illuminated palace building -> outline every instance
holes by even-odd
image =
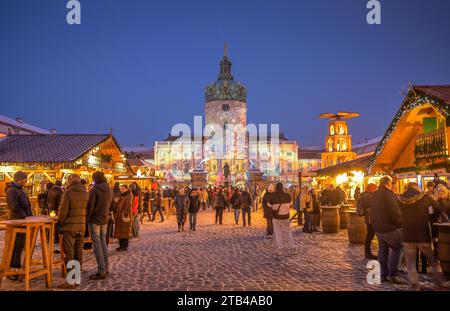
[[[218,80],[205,88],[205,119],[204,130],[197,133],[194,125],[194,131],[185,138],[185,130],[181,136],[180,131],[174,129],[167,139],[155,142],[154,151],[154,163],[157,168],[166,172],[167,180],[171,182],[189,182],[193,171],[203,171],[206,177],[205,182],[218,185],[227,182],[234,185],[248,181],[252,172],[258,172],[264,181],[281,181],[287,183],[296,183],[298,179],[299,163],[299,154],[297,142],[289,140],[271,126],[265,131],[259,126],[259,134],[256,130],[256,126],[247,123],[247,104],[246,100],[247,90],[244,85],[234,80],[231,70],[232,65],[225,50],[224,56],[220,63],[220,72]]]

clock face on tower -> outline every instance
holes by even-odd
[[[227,103],[226,103],[222,105],[222,109],[224,112],[228,112],[230,109],[230,105]]]
[[[224,111],[220,113],[219,114],[219,119],[223,124],[230,123],[230,122],[233,118],[233,115],[228,111]]]

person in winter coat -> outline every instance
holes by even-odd
[[[151,194],[148,189],[149,188],[145,188],[143,191],[143,212],[140,220],[142,224],[143,219],[145,216],[146,215],[148,216],[148,220],[150,223],[151,219],[150,208]]]
[[[338,205],[344,203],[346,200],[346,195],[344,190],[339,186],[338,185],[335,189],[335,191],[337,194],[338,199],[338,203],[335,205]]]
[[[354,192],[354,196],[353,197],[355,201],[355,206],[359,206],[358,205],[361,199],[362,194],[361,191],[360,187],[356,187]]]
[[[94,184],[89,193],[89,198],[87,206],[87,220],[93,245],[93,252],[94,252],[98,267],[98,272],[95,274],[90,276],[90,279],[96,280],[105,279],[109,271],[108,247],[106,241],[110,210],[113,198],[113,194],[108,184],[104,173],[98,171],[93,174],[92,177]]]
[[[222,189],[219,189],[217,193],[215,194],[213,204],[216,213],[215,214],[215,224],[219,223],[221,226],[223,217],[223,212],[226,207],[228,204],[225,196],[223,193]]]
[[[153,203],[153,209],[152,220],[150,221],[154,222],[156,217],[156,213],[159,212],[160,218],[160,222],[164,222],[164,217],[162,211],[162,199],[160,191],[157,191],[154,198]]]
[[[248,222],[248,226],[251,226],[251,217],[252,201],[252,197],[250,193],[246,190],[244,190],[240,193],[239,200],[239,204],[242,211],[243,226],[245,227]],[[246,219],[246,214],[247,216],[247,222]]]
[[[319,230],[316,228],[320,226],[320,215],[321,217],[320,205],[319,200],[317,196],[316,192],[314,188],[311,188],[311,189],[309,192],[310,195],[312,200],[312,205],[313,209],[312,212],[313,216],[312,227],[312,232],[316,232]]]
[[[439,210],[436,210],[434,214],[434,223],[450,222],[450,194],[448,188],[442,185],[440,185],[435,189],[436,197],[437,199],[440,204],[440,206]],[[437,237],[438,230],[435,230],[436,235]]]
[[[186,220],[186,216],[188,212],[188,208],[190,203],[190,201],[186,193],[184,188],[182,188],[175,197],[174,200],[174,205],[176,210],[176,214],[178,227],[178,232],[183,231],[184,231],[184,227]]]
[[[399,196],[399,204],[401,212],[401,217],[403,232],[403,245],[405,250],[405,254],[410,285],[413,290],[420,290],[419,280],[416,267],[416,263],[417,249],[426,256],[431,266],[435,285],[440,289],[443,284],[443,276],[439,271],[439,265],[433,254],[431,243],[430,216],[434,209],[439,210],[439,204],[423,191],[422,193],[418,184],[414,182],[409,182],[407,189],[403,194]]]
[[[313,204],[311,195],[310,195],[308,186],[304,185],[301,189],[300,196],[299,195],[300,205],[300,211],[304,213],[305,217],[305,221],[303,229],[303,232],[308,233],[312,233],[313,221]]]
[[[32,208],[28,197],[23,187],[27,184],[27,174],[21,171],[17,171],[13,176],[14,182],[8,184],[6,188],[6,200],[7,206],[10,212],[10,219],[24,219],[27,217],[32,216]],[[10,266],[12,268],[16,268],[20,269],[22,267],[21,262],[21,257],[25,244],[25,233],[18,233],[14,244]],[[8,276],[7,278],[13,281],[19,281],[19,276]]]
[[[276,183],[276,191],[270,196],[268,206],[272,207],[273,217],[273,223],[276,245],[279,250],[286,246],[285,242],[289,248],[296,248],[295,240],[290,229],[290,215],[291,197],[288,193],[284,191],[282,183]]]
[[[118,251],[128,251],[129,240],[131,233],[131,227],[132,217],[131,213],[132,201],[132,195],[127,185],[121,185],[120,188],[121,192],[121,196],[118,200],[117,209],[115,215],[115,230],[114,237],[119,240],[119,248],[115,249]]]
[[[49,215],[48,202],[48,194],[49,190],[54,186],[54,184],[50,182],[45,185],[45,189],[38,195],[38,203],[41,211],[41,215]]]
[[[399,208],[397,196],[392,191],[392,180],[388,175],[380,179],[378,190],[373,195],[373,203],[370,208],[370,217],[373,228],[379,243],[378,259],[381,267],[381,275],[382,281],[389,281],[398,284],[404,284],[403,280],[398,275],[398,268],[401,256],[402,246],[401,214]]]
[[[83,249],[86,218],[86,208],[88,201],[88,194],[83,186],[82,187],[80,176],[75,174],[73,174],[68,177],[68,186],[62,197],[58,218],[58,224],[62,233],[63,237],[64,260],[66,265],[72,260],[77,260],[82,267],[83,259]],[[75,289],[79,284],[74,284],[64,283],[57,287],[64,289]]]
[[[271,197],[275,191],[275,187],[272,183],[267,187],[266,191],[263,196],[262,200],[263,216],[266,220],[267,226],[266,232],[267,236],[267,238],[272,238],[273,234],[273,214],[272,209],[268,204],[270,200]]]
[[[376,260],[378,257],[372,254],[371,249],[371,244],[373,239],[375,235],[370,216],[371,207],[373,203],[373,195],[377,190],[377,186],[372,183],[367,186],[365,190],[361,195],[358,205],[356,207],[358,215],[364,216],[367,230],[365,241],[365,258],[369,260]]]
[[[234,213],[234,218],[236,225],[238,225],[241,208],[239,200],[240,194],[239,189],[236,187],[234,190],[230,199],[230,205],[232,206]]]
[[[197,215],[200,209],[200,202],[197,190],[193,189],[190,193],[189,198],[189,205],[188,209],[189,217],[190,230],[192,231],[196,231],[196,229]]]
[[[322,193],[322,205],[336,206],[342,203],[345,198],[345,194],[339,187],[335,188],[331,183]]]
[[[48,200],[47,205],[50,213],[51,212],[55,212],[57,216],[59,211],[59,206],[60,206],[63,193],[62,188],[62,182],[59,180],[57,180],[50,190],[48,192],[47,198]]]
[[[137,183],[133,182],[130,186],[130,190],[132,195],[132,236],[135,237],[139,237],[140,233],[140,224],[141,204],[141,190]]]

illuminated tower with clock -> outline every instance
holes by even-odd
[[[318,118],[329,119],[328,128],[328,134],[325,138],[325,152],[323,152],[321,156],[322,162],[322,168],[354,160],[356,159],[356,153],[352,152],[352,137],[348,131],[348,125],[346,120],[352,118],[359,117],[360,113],[344,112],[338,112],[337,114],[327,113],[321,113]]]
[[[220,72],[217,81],[207,86],[205,90],[205,125],[208,132],[215,133],[218,129],[227,134],[227,139],[224,139],[222,145],[218,146],[219,142],[206,139],[204,146],[205,169],[207,170],[211,177],[224,181],[223,169],[227,163],[234,181],[241,180],[245,175],[247,168],[247,155],[245,133],[243,138],[240,131],[246,128],[247,123],[246,116],[247,112],[246,97],[247,90],[243,84],[235,81],[231,70],[232,64],[228,57],[227,47],[225,45],[224,55],[220,63]],[[220,146],[222,152],[217,152]]]

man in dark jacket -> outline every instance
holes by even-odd
[[[275,191],[275,188],[273,184],[270,184],[267,188],[267,189],[263,196],[262,201],[263,212],[263,216],[266,220],[267,224],[266,235],[267,233],[267,238],[272,238],[273,234],[273,213],[272,209],[268,204],[270,200],[271,196]]]
[[[28,196],[23,188],[27,182],[27,174],[21,171],[19,171],[14,174],[14,182],[7,185],[6,192],[6,200],[8,208],[10,211],[10,219],[24,219],[29,216],[32,216],[32,211],[30,202]],[[25,244],[25,233],[18,233],[14,245],[10,267],[21,269],[21,257]],[[8,279],[15,281],[19,280],[18,276],[9,276]]]
[[[177,220],[178,228],[178,232],[184,231],[184,227],[186,220],[186,216],[188,212],[188,208],[190,204],[190,201],[186,192],[184,188],[181,188],[177,195],[175,196],[174,200],[174,204],[176,211]]]
[[[419,185],[415,181],[408,184],[407,189],[399,198],[399,202],[401,213],[403,236],[403,241],[408,273],[411,287],[414,291],[419,289],[419,280],[416,265],[416,258],[418,250],[427,257],[428,262],[431,264],[435,285],[439,288],[443,286],[443,277],[439,271],[439,265],[434,256],[431,245],[430,215],[432,215],[434,210],[439,210],[440,206],[436,201],[425,192],[421,192]]]
[[[379,189],[373,194],[373,203],[370,212],[371,221],[379,242],[379,248],[378,257],[381,268],[381,275],[382,281],[389,281],[398,284],[405,284],[397,275],[402,247],[401,217],[397,197],[392,191],[392,179],[387,176],[380,178]]]
[[[48,208],[50,212],[53,211],[58,215],[59,211],[59,206],[60,206],[63,193],[62,188],[61,190],[62,184],[60,180],[59,180],[55,182],[55,184],[49,190],[47,196],[48,203],[47,204]]]
[[[335,189],[333,185],[331,184],[322,192],[321,197],[321,201],[322,205],[336,206],[340,204],[340,194],[339,190]]]
[[[73,174],[68,177],[69,186],[63,194],[58,218],[58,222],[60,226],[60,231],[63,235],[63,247],[65,256],[64,259],[66,264],[72,260],[76,260],[82,265],[83,246],[86,220],[86,207],[88,199],[88,194],[82,184],[79,175]],[[59,288],[66,289],[72,289],[76,288],[78,284],[70,284],[66,283],[59,286]]]
[[[239,217],[241,209],[239,200],[240,194],[238,187],[234,188],[232,195],[230,199],[230,204],[232,207],[234,212],[234,216],[235,224],[238,225]]]
[[[197,189],[194,189],[190,192],[189,197],[189,205],[188,209],[189,217],[190,230],[192,231],[196,231],[197,215],[200,209],[200,201],[198,195]]]
[[[251,216],[252,198],[251,194],[246,190],[244,190],[240,193],[239,200],[239,204],[241,208],[242,212],[243,225],[245,228],[246,224],[246,216],[247,214],[248,226],[251,226]]]
[[[109,218],[109,213],[112,201],[113,195],[111,190],[103,173],[98,171],[93,174],[92,178],[94,185],[89,192],[89,197],[87,207],[87,220],[93,244],[93,249],[96,259],[98,267],[98,272],[95,274],[89,277],[94,280],[105,279],[109,272],[108,249],[106,241],[107,230],[107,226]]]
[[[369,260],[376,260],[377,256],[373,255],[371,251],[371,243],[375,235],[373,227],[371,221],[370,217],[370,213],[371,207],[373,203],[373,193],[377,191],[377,186],[372,183],[367,186],[365,190],[361,195],[356,207],[357,211],[360,216],[364,216],[367,230],[365,241],[365,258]]]

